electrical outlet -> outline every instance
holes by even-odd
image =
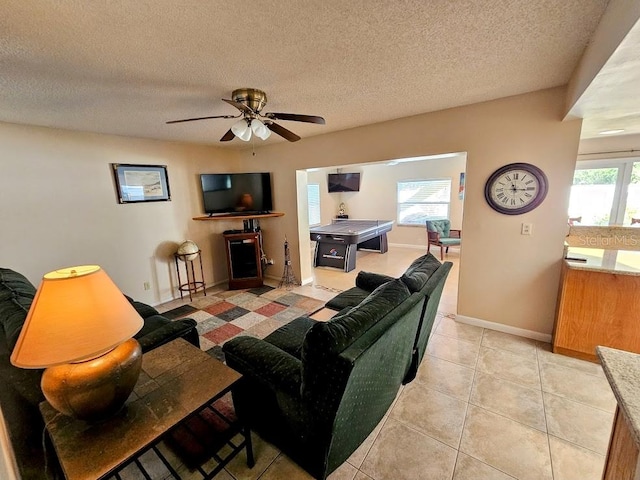
[[[144,285],[144,290],[150,290],[150,282],[144,282],[143,287]]]
[[[532,235],[532,224],[528,223],[522,223],[521,228],[521,234],[524,235]]]

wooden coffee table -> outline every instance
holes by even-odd
[[[225,420],[225,430],[213,432],[223,437],[221,443],[229,447],[230,452],[223,458],[215,451],[211,451],[208,459],[215,458],[216,467],[206,472],[201,465],[196,467],[205,479],[212,478],[236,455],[245,447],[249,468],[254,465],[250,431],[236,420],[230,420],[211,405],[229,392],[241,377],[239,373],[182,339],[177,339],[144,354],[141,374],[136,386],[125,407],[115,416],[103,422],[93,424],[71,418],[56,411],[45,401],[40,404],[40,410],[64,473],[69,480],[92,480],[105,478],[113,475],[119,479],[118,472],[132,463],[136,464],[146,478],[150,478],[138,457],[152,449],[175,479],[181,477],[157,447],[160,442],[195,420],[194,416],[199,415],[204,419],[203,412]],[[242,440],[234,443],[232,439],[239,434]]]

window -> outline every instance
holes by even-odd
[[[312,226],[320,225],[321,221],[320,198],[320,188],[319,184],[307,184],[308,194],[308,209],[309,225]]]
[[[397,183],[397,190],[398,224],[405,225],[417,225],[424,226],[426,220],[445,219],[449,218],[451,191],[451,179],[431,179],[429,180],[401,181]]]
[[[635,159],[578,162],[574,176],[571,192],[568,217],[580,218],[580,225],[631,225],[631,219],[640,216],[640,162]]]

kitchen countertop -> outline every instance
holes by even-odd
[[[570,268],[591,271],[599,271],[609,273],[640,276],[640,251],[634,250],[622,250],[574,247],[568,247],[566,257],[567,264]],[[569,258],[579,258],[587,260],[585,261],[573,261]]]
[[[617,400],[618,406],[626,418],[629,429],[636,443],[640,447],[640,355],[634,353],[601,346],[597,346],[596,351],[601,361],[604,372]]]

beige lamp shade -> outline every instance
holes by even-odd
[[[39,287],[11,356],[11,363],[22,368],[42,368],[72,362],[79,362],[104,354],[135,335],[143,327],[143,320],[119,289],[99,266],[88,265],[57,270],[46,274]]]

